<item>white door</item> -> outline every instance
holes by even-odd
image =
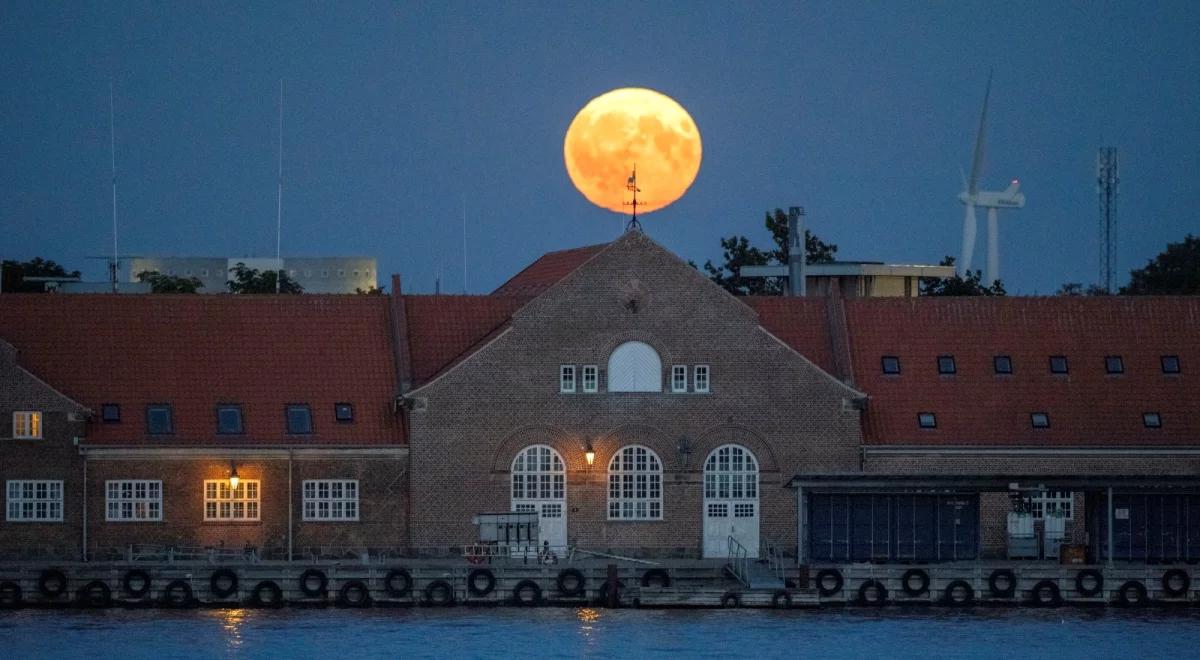
[[[567,543],[565,480],[565,467],[561,456],[551,447],[544,445],[533,445],[519,452],[514,460],[511,471],[512,487],[512,510],[519,512],[537,512],[539,516],[539,549],[546,540],[557,555],[562,556]]]
[[[704,500],[702,513],[704,517],[703,550],[704,557],[719,558],[729,557],[730,536],[745,548],[749,557],[757,557],[759,550],[759,529],[758,464],[752,453],[740,445],[728,444],[717,448],[706,459],[704,471]]]

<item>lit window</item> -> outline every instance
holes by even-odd
[[[1124,373],[1123,360],[1121,356],[1105,356],[1105,366],[1107,374],[1120,374]]]
[[[598,367],[595,365],[584,365],[582,368],[582,390],[586,393],[594,393],[598,391]]]
[[[882,373],[886,375],[896,375],[901,373],[900,360],[898,356],[883,356],[881,359],[881,363]]]
[[[694,367],[693,383],[695,392],[700,393],[708,393],[710,390],[710,371],[708,365],[698,365]]]
[[[104,423],[120,423],[120,406],[117,404],[103,404],[101,418]]]
[[[686,365],[674,365],[672,368],[671,391],[678,393],[687,391],[688,369]]]
[[[162,521],[162,482],[158,480],[108,480],[106,484],[106,521]]]
[[[1143,423],[1146,428],[1161,428],[1162,424],[1160,414],[1156,412],[1147,412],[1143,414]]]
[[[335,421],[343,423],[348,423],[353,422],[354,416],[353,405],[349,403],[344,402],[335,404]]]
[[[610,356],[608,364],[607,392],[662,392],[662,362],[656,350],[642,342],[632,341],[619,345]]]
[[[334,480],[326,479],[322,480],[304,480],[302,488],[303,494],[303,519],[307,521],[357,521],[359,517],[359,482],[355,480],[340,479]]]
[[[307,404],[296,404],[287,406],[286,411],[286,417],[288,432],[290,434],[311,434],[313,430],[312,425],[311,411]]]
[[[1032,428],[1047,428],[1050,426],[1048,416],[1048,414],[1044,412],[1033,412],[1030,417]]]
[[[936,417],[935,413],[929,412],[918,413],[918,422],[920,428],[930,428],[928,429],[936,428]]]
[[[1013,369],[1011,357],[1006,355],[998,355],[993,357],[994,367],[994,373],[1002,375],[1010,375],[1013,373]]]
[[[42,413],[37,411],[18,411],[13,413],[13,428],[12,437],[18,439],[38,439],[42,438],[43,431],[42,426]]]
[[[944,375],[952,375],[956,373],[956,365],[954,357],[950,355],[945,355],[937,357],[938,373]]]
[[[560,393],[574,393],[576,390],[575,365],[560,365]]]
[[[1048,517],[1061,517],[1070,520],[1073,516],[1072,506],[1073,498],[1073,493],[1069,491],[1047,490],[1034,494],[1030,499],[1032,513],[1036,519],[1044,519]]]
[[[260,519],[260,486],[258,480],[241,479],[235,489],[231,487],[228,479],[204,480],[204,520],[209,521],[241,520],[256,521]]]
[[[147,429],[149,434],[168,434],[173,433],[173,429],[172,410],[169,404],[152,404],[147,407]]]
[[[1164,374],[1176,374],[1180,373],[1181,369],[1179,357],[1175,355],[1165,355],[1160,358],[1161,367]]]
[[[1066,356],[1051,356],[1049,360],[1050,362],[1050,371],[1054,374],[1068,374],[1068,360]]]
[[[656,454],[645,446],[631,445],[623,448],[615,454],[610,462],[608,472],[608,518],[615,520],[662,520],[662,466]]]
[[[217,407],[218,429],[218,434],[238,434],[243,433],[244,429],[242,417],[242,411],[240,405],[221,405]]]
[[[7,520],[12,522],[41,521],[61,522],[63,518],[63,480],[9,480],[6,484],[7,497],[6,502]]]

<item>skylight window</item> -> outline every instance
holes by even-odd
[[[897,375],[901,373],[900,360],[898,356],[883,356],[881,359],[881,365],[882,373],[886,375]]]
[[[1063,356],[1051,356],[1049,360],[1051,373],[1056,374],[1067,374],[1069,368],[1067,356]]]
[[[942,355],[937,358],[938,373],[942,375],[952,375],[956,373],[956,365],[954,356],[950,355]]]
[[[1117,355],[1118,356],[1105,356],[1105,368],[1107,374],[1123,374],[1124,372],[1123,360],[1121,356]]]
[[[101,418],[103,423],[118,423],[121,421],[120,410],[120,406],[117,404],[110,404],[103,404],[101,408]]]
[[[147,430],[149,434],[169,434],[173,433],[172,407],[168,404],[152,404],[147,407]]]
[[[1145,427],[1154,429],[1161,428],[1162,424],[1161,417],[1158,412],[1145,412],[1143,415],[1143,422]]]
[[[929,412],[918,413],[918,423],[920,428],[932,429],[937,427],[936,418],[935,413]]]
[[[306,404],[287,405],[286,412],[287,429],[289,434],[309,434],[313,433],[311,412],[310,407]]]
[[[1179,357],[1175,355],[1165,355],[1160,358],[1161,367],[1164,374],[1177,374],[1181,372],[1181,367]]]
[[[1049,422],[1048,413],[1042,412],[1035,412],[1030,415],[1031,423],[1032,428],[1049,428],[1050,424]]]
[[[1011,357],[1007,355],[996,355],[993,359],[995,375],[1011,375],[1013,372],[1013,367]]]
[[[354,421],[354,412],[352,403],[342,402],[335,404],[335,421],[342,423],[349,423]]]
[[[217,407],[218,434],[241,434],[244,430],[242,412],[240,405],[225,404]]]

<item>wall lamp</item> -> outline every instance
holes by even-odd
[[[240,479],[235,465],[231,460],[230,469],[229,484],[231,489],[236,490],[239,484]]]
[[[594,465],[595,457],[595,452],[593,447],[590,441],[587,441],[585,447],[584,455],[587,464],[589,468]]]

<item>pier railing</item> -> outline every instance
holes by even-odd
[[[730,569],[734,577],[745,586],[750,587],[750,571],[748,551],[738,540],[731,535],[728,538],[728,556],[730,563]]]

